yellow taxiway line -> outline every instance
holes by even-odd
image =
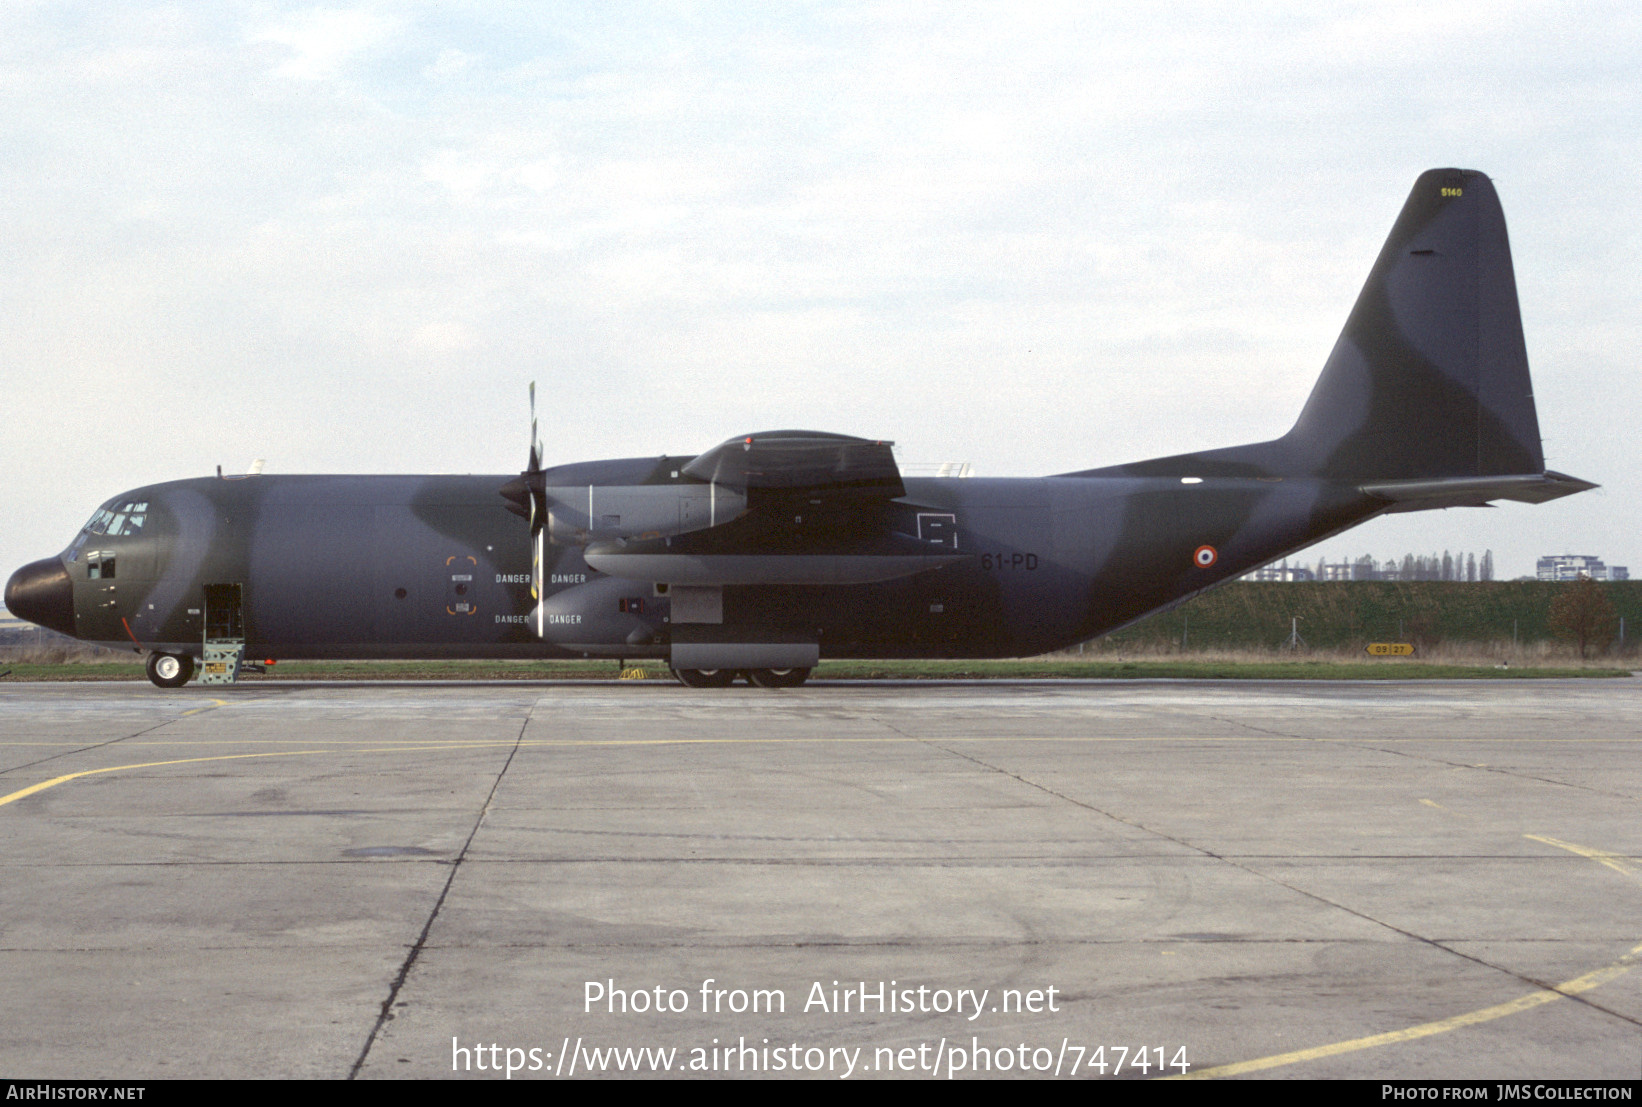
[[[1408,1028],[1194,1071],[1165,1079],[1206,1079],[1235,1076],[1433,1036],[1508,1016],[1595,989],[1631,971],[1642,954],[1641,944],[1607,966],[1503,1003]],[[100,774],[184,764],[232,760],[351,753],[426,752],[437,750],[463,750],[499,746],[625,746],[720,744],[763,744],[777,739],[610,740],[582,740],[531,742],[476,741],[438,745],[409,745],[267,752],[188,758],[107,767],[62,775],[0,797],[1,807],[69,781]],[[1624,856],[1540,835],[1523,835],[1527,839],[1576,853],[1633,879],[1642,880]],[[845,742],[910,742],[926,740],[902,736],[841,740]],[[1434,801],[1420,801],[1440,809]]]
[[[1427,1037],[1491,1021],[1583,993],[1605,984],[1631,971],[1642,954],[1641,944],[1607,966],[1504,1003],[1404,1029],[1260,1058],[1202,1069],[1165,1079],[1207,1079],[1235,1076]],[[1523,838],[1560,848],[1598,862],[1634,880],[1642,879],[1623,856],[1544,836],[1529,834]],[[1441,805],[1422,800],[1435,808]]]

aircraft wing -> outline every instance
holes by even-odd
[[[624,578],[694,585],[830,585],[874,583],[912,575],[968,559],[948,545],[906,534],[905,509],[892,503],[906,492],[888,442],[810,431],[777,431],[734,438],[697,457],[682,470],[687,475],[745,493],[747,510],[732,521],[691,532],[643,540],[620,539],[590,543],[583,552],[587,564],[599,572]]]

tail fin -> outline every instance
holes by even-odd
[[[1491,181],[1479,171],[1435,168],[1420,175],[1297,422],[1286,435],[1273,441],[1174,456],[1069,475],[1314,477],[1351,484],[1392,504],[1389,511],[1481,504],[1500,498],[1539,503],[1597,486],[1545,469],[1504,217]]]
[[[1543,474],[1544,462],[1503,213],[1491,181],[1479,171],[1435,168],[1420,175],[1295,426],[1281,441],[1291,465],[1310,476],[1365,482]]]

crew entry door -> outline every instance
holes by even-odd
[[[204,639],[204,655],[200,683],[205,684],[228,684],[236,681],[243,658],[245,636],[242,606],[242,585],[238,583],[205,584]]]

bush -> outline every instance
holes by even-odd
[[[1612,604],[1599,586],[1587,576],[1581,575],[1576,582],[1564,586],[1551,602],[1548,623],[1553,634],[1562,639],[1575,642],[1581,660],[1586,657],[1591,646],[1605,646],[1616,632],[1618,617]]]

